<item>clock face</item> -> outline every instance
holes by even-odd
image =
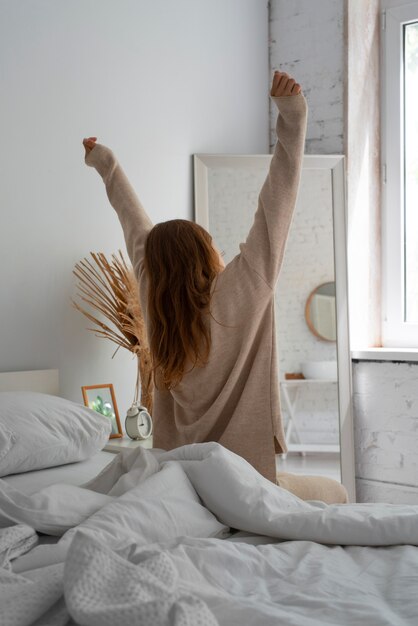
[[[152,420],[150,416],[147,411],[143,410],[139,412],[137,419],[137,427],[139,435],[144,439],[148,438],[152,433]]]

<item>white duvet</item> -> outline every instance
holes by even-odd
[[[263,478],[244,460],[215,443],[190,445],[168,452],[141,449],[122,453],[95,479],[82,488],[56,485],[26,497],[0,480],[0,528],[0,545],[8,553],[16,555],[25,548],[13,546],[12,524],[25,524],[25,537],[31,535],[27,528],[61,537],[56,545],[39,545],[13,561],[13,570],[0,569],[0,625],[5,626],[57,626],[71,624],[110,626],[152,625],[201,626],[218,624],[242,626],[349,624],[379,625],[418,624],[418,507],[389,505],[327,505],[304,502]],[[229,528],[243,531],[230,536]]]

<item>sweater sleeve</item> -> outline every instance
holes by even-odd
[[[96,144],[86,157],[85,161],[87,165],[94,167],[103,179],[108,197],[119,218],[124,234],[128,254],[137,277],[144,257],[146,238],[153,225],[112,151],[108,148],[100,144]]]
[[[295,96],[287,96],[272,98],[279,109],[279,114],[276,127],[278,139],[271,162],[269,172],[259,195],[258,206],[251,229],[245,243],[240,245],[241,253],[253,270],[257,272],[273,290],[279,274],[296,201],[303,160],[307,118],[307,105],[303,94]]]

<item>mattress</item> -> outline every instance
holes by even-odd
[[[22,493],[30,495],[41,489],[57,483],[61,483],[80,486],[93,478],[103,470],[111,461],[115,459],[115,454],[102,450],[90,458],[83,461],[49,468],[18,474],[11,475],[1,478],[7,483]]]

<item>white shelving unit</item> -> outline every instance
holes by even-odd
[[[304,456],[308,453],[340,453],[340,446],[336,444],[311,444],[303,443],[297,423],[297,405],[301,390],[309,386],[328,385],[332,384],[336,385],[338,381],[335,379],[293,379],[291,380],[284,380],[280,381],[282,405],[287,409],[288,415],[288,422],[285,431],[285,438],[288,449],[288,452],[297,452]],[[292,432],[296,441],[295,443],[290,443]],[[286,459],[286,454],[282,454],[282,458]]]

